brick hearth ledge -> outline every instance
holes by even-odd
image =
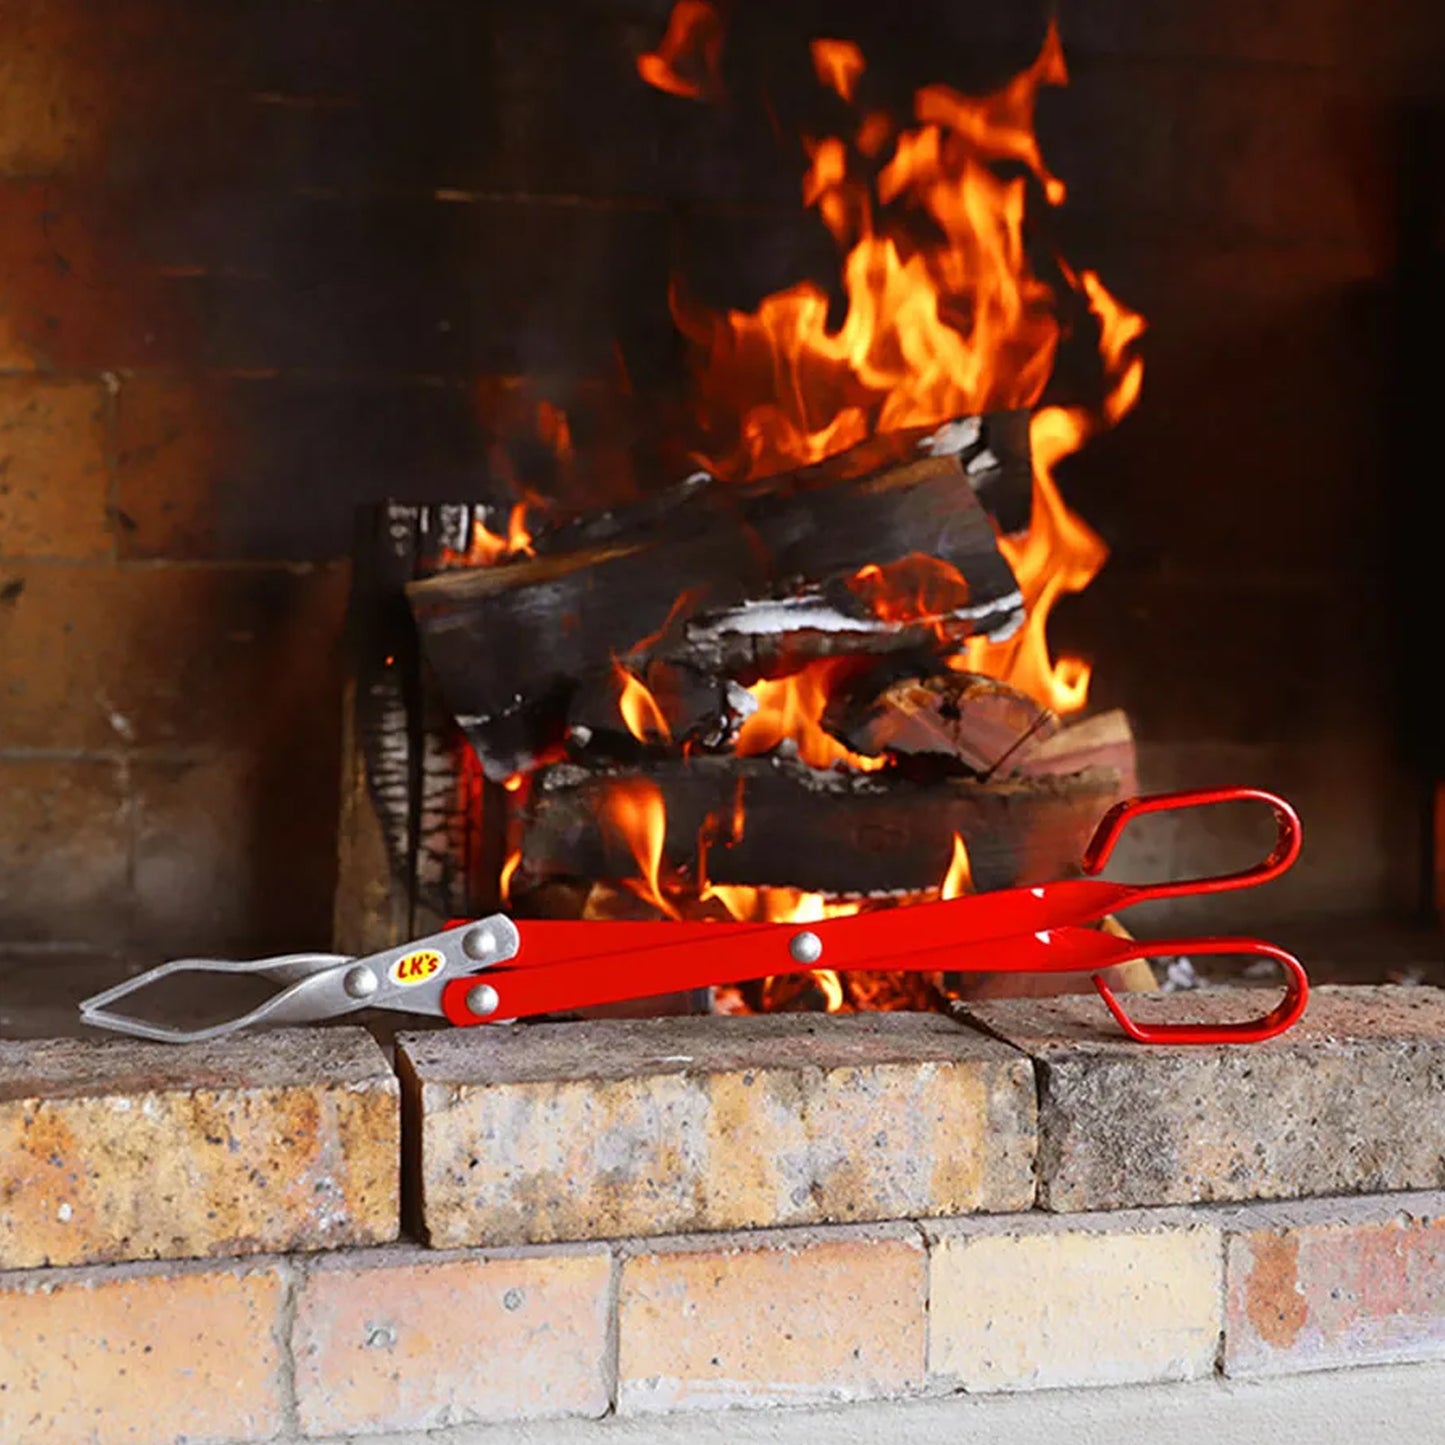
[[[1097,999],[979,1004],[972,1023],[920,1016],[609,1022],[402,1036],[395,1075],[366,1033],[353,1028],[285,1032],[180,1050],[125,1042],[0,1044],[0,1440],[49,1445],[322,1439],[487,1422],[618,1415],[1246,1377],[1445,1360],[1445,997],[1432,989],[1319,989],[1299,1030],[1251,1049],[1148,1049],[1121,1043]],[[1250,1004],[1224,994],[1149,1001],[1165,1017]],[[403,1198],[418,1241],[395,1244]]]

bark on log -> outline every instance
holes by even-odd
[[[1085,844],[1103,813],[1121,794],[1119,774],[1108,768],[1090,768],[1076,774],[989,782],[957,777],[920,782],[889,772],[870,774],[816,771],[795,762],[766,758],[697,757],[654,763],[644,769],[591,770],[565,763],[540,771],[531,790],[522,838],[523,861],[514,880],[514,896],[549,879],[568,876],[616,882],[640,874],[631,846],[606,821],[607,805],[621,787],[656,787],[665,803],[667,823],[664,862],[672,872],[696,879],[701,867],[712,882],[794,887],[834,894],[910,892],[939,886],[952,857],[954,832],[961,834],[969,851],[975,884],[982,891],[1076,873]]]
[[[1028,471],[1027,428],[1011,414],[982,420],[972,446],[957,454],[918,457],[878,467],[900,444],[886,437],[807,469],[755,484],[732,486],[694,479],[666,497],[555,530],[539,541],[537,557],[490,567],[444,572],[407,588],[427,656],[492,778],[524,768],[561,738],[572,694],[610,671],[614,657],[686,656],[695,649],[686,632],[733,619],[720,635],[735,636],[746,604],[814,596],[855,624],[876,621],[866,602],[838,584],[869,563],[888,564],[919,554],[940,559],[962,575],[968,593],[954,620],[961,631],[1004,634],[1018,624],[1021,600],[968,470],[986,457],[988,476]],[[785,611],[755,633],[787,641],[766,643],[764,652],[809,646],[806,634]],[[870,631],[886,646],[898,645],[891,628],[853,626],[849,650],[865,652]]]

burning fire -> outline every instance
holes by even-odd
[[[791,887],[718,884],[706,878],[706,850],[700,839],[701,876],[695,879],[673,875],[664,861],[667,827],[666,809],[660,786],[646,779],[630,779],[612,784],[600,812],[605,829],[629,848],[638,874],[624,882],[627,890],[669,919],[706,915],[708,905],[715,902],[736,922],[808,923],[857,914],[866,906],[857,899],[837,899]],[[860,973],[841,976],[831,969],[817,969],[807,975],[822,995],[828,1013],[863,1008],[925,1007],[932,982],[930,976]],[[937,893],[940,899],[952,899],[974,890],[964,838],[954,835],[950,861]],[[760,987],[766,1006],[781,1006],[794,975],[765,979]],[[738,999],[724,999],[725,1010],[742,1011],[744,1006]],[[520,855],[509,857],[505,878],[509,881]]]
[[[1035,408],[1050,378],[1062,332],[1086,311],[1096,324],[1104,387],[1097,407],[1051,405],[1034,411],[1029,427],[1035,476],[1028,530],[997,539],[1025,598],[1025,623],[1005,642],[949,637],[946,618],[968,603],[968,584],[953,567],[924,555],[860,569],[849,588],[883,622],[931,621],[951,666],[1001,679],[1061,714],[1086,702],[1090,670],[1083,660],[1049,653],[1046,623],[1058,599],[1086,587],[1107,558],[1104,543],[1063,501],[1054,474],[1062,461],[1130,411],[1140,392],[1142,319],[1113,298],[1096,275],[1029,252],[1032,210],[1061,206],[1066,188],[1043,161],[1033,129],[1038,94],[1068,79],[1058,31],[1052,23],[1034,63],[992,94],[971,98],[939,84],[916,93],[911,126],[865,106],[866,58],[850,41],[821,37],[810,46],[814,73],[858,117],[847,135],[807,137],[803,200],[824,222],[841,252],[841,307],[822,286],[804,281],[768,296],[752,311],[712,312],[672,284],[673,318],[695,349],[699,464],[724,481],[747,481],[817,462],[875,435],[1003,409]],[[663,916],[802,923],[857,912],[865,905],[794,889],[719,884],[707,878],[706,838],[700,839],[698,877],[679,877],[666,863],[667,809],[656,783],[632,779],[614,784],[601,810],[604,827],[630,850],[637,871],[625,888]],[[813,767],[872,771],[888,763],[853,753],[822,727],[826,706],[847,660],[826,658],[749,687],[754,708],[737,729],[735,753],[746,757],[790,746]],[[661,43],[637,62],[643,80],[671,94],[702,100],[720,99],[725,30],[721,0],[677,0]],[[811,980],[830,1008],[925,1005],[930,983],[923,975],[875,976],[817,971]],[[666,714],[644,680],[614,658],[620,716],[638,741],[672,740]],[[532,552],[525,502],[512,508],[505,537],[479,527],[467,558],[476,565]],[[937,895],[950,900],[974,890],[965,840],[957,834]],[[565,414],[548,411],[537,414],[538,434],[570,465],[572,444]],[[740,839],[746,819],[739,790],[731,835]],[[504,894],[520,857],[513,853],[504,872]]]
[[[821,720],[830,695],[830,680],[844,663],[826,658],[812,662],[794,674],[778,679],[761,681],[747,689],[758,706],[743,722],[736,740],[736,752],[741,756],[769,753],[787,739],[792,741],[801,760],[816,768],[829,768],[840,763],[858,771],[874,771],[886,765],[886,760],[853,753],[823,729]]]
[[[1051,208],[1065,200],[1065,185],[1046,168],[1033,131],[1039,89],[1068,83],[1058,30],[1052,23],[1034,63],[991,95],[971,98],[938,84],[915,95],[915,128],[893,132],[892,154],[876,166],[892,128],[868,112],[853,136],[807,141],[810,162],[802,189],[843,251],[842,281],[847,303],[840,324],[830,325],[830,295],[806,281],[766,297],[754,312],[711,313],[673,286],[673,316],[697,349],[697,415],[707,443],[698,458],[715,475],[744,481],[817,461],[883,431],[940,424],[956,416],[1035,405],[1053,368],[1065,295],[1078,296],[1098,322],[1106,393],[1098,411],[1048,406],[1030,423],[1035,473],[1032,519],[1024,536],[999,539],[1025,596],[1026,624],[1005,644],[972,639],[955,665],[1005,680],[1059,712],[1075,711],[1085,704],[1090,673],[1082,659],[1049,656],[1047,619],[1058,598],[1087,586],[1107,556],[1103,543],[1063,502],[1053,475],[1058,464],[1096,432],[1117,422],[1137,400],[1143,365],[1133,349],[1144,322],[1114,299],[1093,272],[1076,273],[1055,257],[1061,295],[1035,271],[1024,242],[1031,181]],[[819,80],[851,103],[864,73],[864,56],[849,42],[818,40],[811,51]]]
[[[470,540],[465,550],[444,549],[440,558],[440,566],[486,567],[517,557],[534,555],[533,540],[526,521],[527,504],[519,501],[510,508],[506,536],[490,531],[481,515],[473,517]]]

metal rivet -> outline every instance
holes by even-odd
[[[792,957],[797,963],[809,965],[815,963],[821,958],[823,951],[822,941],[816,933],[804,930],[793,936],[789,944],[789,950]]]
[[[348,970],[343,981],[344,989],[348,996],[354,999],[365,999],[376,993],[379,983],[374,971],[363,965],[357,965]]]
[[[469,990],[465,998],[466,1005],[475,1016],[486,1017],[496,1012],[500,1002],[499,996],[495,988],[488,984],[481,983]]]
[[[498,950],[498,942],[496,936],[489,928],[472,928],[464,934],[461,942],[463,951],[472,959],[481,960],[488,958]]]

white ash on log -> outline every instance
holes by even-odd
[[[1022,618],[1022,599],[975,489],[980,477],[1030,475],[1026,418],[1008,414],[978,420],[972,445],[957,453],[919,456],[918,435],[875,440],[810,468],[754,484],[729,485],[696,479],[660,497],[539,536],[536,557],[482,568],[449,571],[410,584],[408,594],[426,655],[491,778],[526,769],[562,739],[573,694],[607,675],[615,658],[685,658],[700,647],[715,670],[730,671],[732,662],[793,666],[836,650],[840,633],[849,652],[888,651],[920,640],[909,624],[881,623],[868,599],[848,583],[870,563],[886,567],[912,557],[935,559],[959,579],[947,622],[960,635],[1008,636]],[[759,605],[785,601],[790,606],[769,611]]]
[[[524,898],[528,888],[565,876],[619,883],[640,873],[632,847],[607,823],[608,805],[622,788],[656,787],[666,808],[665,866],[673,873],[718,883],[792,887],[837,895],[907,893],[937,887],[948,870],[955,832],[964,838],[979,891],[1036,882],[1077,872],[1082,852],[1100,817],[1121,794],[1121,777],[1113,768],[1089,768],[1075,774],[983,782],[958,776],[921,781],[890,771],[871,773],[815,770],[795,761],[766,757],[696,757],[653,762],[645,768],[588,768],[568,763],[541,769],[534,781],[524,817],[521,865],[513,881],[514,897]]]

